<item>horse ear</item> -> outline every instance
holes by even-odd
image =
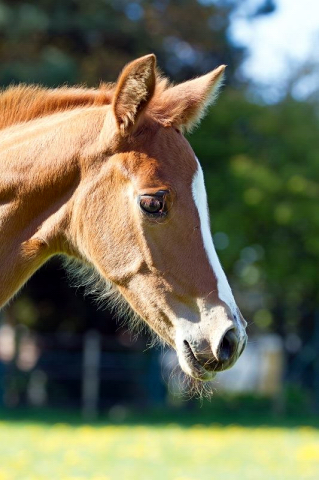
[[[218,92],[223,80],[225,65],[222,65],[205,75],[169,88],[163,92],[160,98],[160,103],[156,107],[157,113],[165,126],[174,126],[183,130],[190,131],[203,117],[208,106],[213,103],[217,96]]]
[[[113,99],[113,110],[119,130],[123,136],[127,135],[131,132],[139,117],[152,97],[155,89],[156,79],[155,69],[156,63],[156,58],[154,54],[150,54],[140,58],[128,64],[121,73],[117,82]]]

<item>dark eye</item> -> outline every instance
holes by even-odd
[[[147,194],[139,196],[139,203],[142,210],[144,212],[151,216],[157,217],[158,216],[162,216],[166,214],[165,196],[166,192],[161,191],[154,194]]]

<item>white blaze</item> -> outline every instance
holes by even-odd
[[[206,189],[205,188],[203,172],[198,160],[195,156],[198,165],[198,169],[194,176],[192,184],[192,190],[193,198],[199,214],[201,231],[205,250],[211,266],[216,277],[219,298],[228,305],[236,321],[237,317],[237,306],[227,279],[225,274],[222,268],[215,249],[211,235],[209,217]]]

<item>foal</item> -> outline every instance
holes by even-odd
[[[110,285],[153,330],[176,349],[182,370],[196,379],[210,380],[216,372],[232,366],[243,350],[246,342],[245,323],[237,306],[215,251],[210,232],[207,202],[202,169],[183,133],[195,125],[216,95],[223,76],[224,66],[194,80],[172,86],[156,72],[154,55],[147,55],[127,65],[114,85],[104,85],[99,89],[63,88],[52,90],[22,86],[10,88],[0,95],[0,265],[0,306],[4,305],[37,269],[53,255],[62,254],[77,261],[86,268],[93,269],[100,284]]]

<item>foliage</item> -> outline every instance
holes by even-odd
[[[212,2],[199,2],[195,0],[172,1],[166,0],[143,0],[139,1],[117,0],[33,0],[26,2],[22,0],[1,0],[0,5],[0,25],[1,29],[0,46],[1,65],[0,82],[5,85],[14,82],[35,82],[55,86],[65,82],[72,83],[86,82],[90,85],[97,83],[101,80],[114,81],[119,72],[128,61],[144,54],[152,52],[157,55],[160,67],[178,80],[207,71],[220,63],[228,63],[233,70],[238,63],[241,50],[230,45],[225,36],[230,20],[230,12],[234,7],[230,1],[216,7]]]

